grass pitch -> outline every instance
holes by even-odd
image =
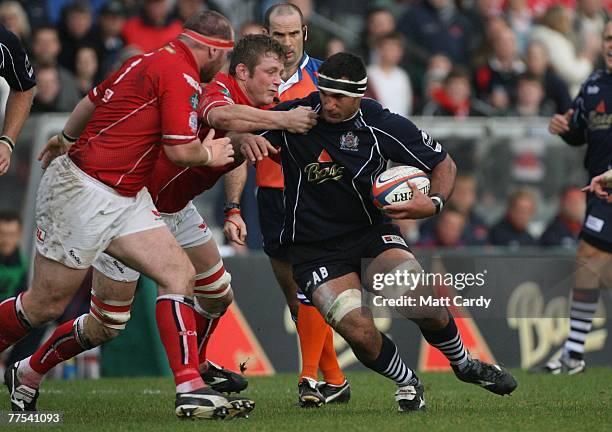
[[[251,378],[247,394],[255,400],[257,405],[250,418],[230,421],[180,421],[173,415],[174,389],[170,378],[104,379],[97,381],[50,381],[44,383],[38,405],[41,411],[62,411],[64,416],[63,426],[37,426],[37,430],[49,429],[55,431],[145,431],[274,431],[341,432],[366,431],[371,432],[404,431],[573,431],[582,430],[591,432],[612,430],[612,368],[593,368],[578,376],[557,376],[537,375],[515,372],[520,385],[511,397],[499,397],[475,386],[460,382],[450,373],[419,373],[425,387],[428,413],[407,415],[399,414],[393,397],[394,385],[387,380],[368,371],[348,374],[352,389],[352,396],[349,405],[330,405],[317,409],[300,409],[297,404],[296,375],[282,374],[272,377]],[[0,395],[2,411],[8,408],[8,395],[3,385]],[[11,426],[1,424],[0,431],[33,429],[33,426]]]

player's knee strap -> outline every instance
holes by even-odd
[[[126,325],[129,320],[131,315],[130,311],[133,298],[127,301],[101,300],[92,289],[90,307],[90,314],[102,325],[112,329],[121,330],[125,329]]]
[[[393,291],[383,290],[381,294],[393,297],[393,295],[401,296],[415,289],[417,287],[412,285],[413,278],[407,275],[412,273],[417,275],[421,274],[423,270],[419,262],[415,259],[411,259],[402,262],[390,271],[389,274],[398,274],[402,275],[400,279],[411,282],[412,283],[402,285],[396,284],[385,288],[391,289]]]
[[[196,275],[195,279],[194,294],[197,297],[212,298],[219,298],[224,296],[229,292],[230,288],[231,276],[225,269],[222,261],[220,261],[208,270],[202,273]]]
[[[333,326],[341,321],[347,314],[356,309],[360,309],[362,307],[361,296],[361,291],[358,289],[348,289],[326,303],[322,309],[321,312],[326,321]]]

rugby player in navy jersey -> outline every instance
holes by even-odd
[[[363,98],[367,85],[366,69],[361,58],[347,53],[338,53],[321,65],[318,74],[318,91],[305,98],[280,104],[276,109],[289,110],[299,106],[308,106],[320,114],[318,124],[305,134],[268,131],[260,135],[236,135],[232,141],[252,163],[280,148],[285,185],[284,194],[286,212],[281,241],[289,245],[294,277],[300,288],[337,332],[347,340],[356,356],[366,366],[398,384],[395,396],[401,412],[421,411],[425,408],[423,385],[414,372],[404,363],[394,342],[376,329],[371,311],[363,307],[360,286],[370,286],[374,275],[402,272],[421,272],[421,268],[397,229],[371,201],[370,192],[373,181],[386,167],[388,161],[419,167],[431,175],[431,196],[426,196],[413,187],[414,198],[408,202],[385,207],[385,214],[393,219],[420,219],[438,214],[452,192],[456,171],[455,164],[439,143],[407,119],[383,109],[377,101]],[[447,356],[457,377],[463,381],[476,384],[499,395],[510,394],[518,386],[512,375],[497,365],[488,364],[472,358],[466,350],[453,318],[445,307],[399,307],[399,312],[416,323],[427,341]],[[382,291],[389,296],[409,294],[414,297],[434,295],[430,286],[401,287],[399,283]],[[366,269],[361,269],[362,259],[372,259]]]
[[[584,82],[578,95],[567,113],[554,115],[549,124],[549,130],[552,134],[559,135],[568,145],[577,146],[588,144],[584,164],[587,170],[591,184],[588,188],[586,213],[580,236],[577,253],[577,265],[570,311],[570,331],[560,357],[551,360],[544,367],[544,371],[554,374],[566,373],[573,374],[582,372],[585,368],[584,354],[586,341],[598,305],[600,289],[612,287],[612,204],[608,194],[612,182],[606,179],[612,166],[612,21],[609,20],[604,28],[602,46],[605,68],[596,70]]]

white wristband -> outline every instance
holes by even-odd
[[[12,146],[7,142],[3,140],[0,140],[0,144],[1,143],[5,144],[8,148],[11,154],[12,154],[13,150]]]
[[[212,152],[206,145],[203,145],[203,148],[206,150],[207,154],[207,159],[205,163],[203,164],[206,166],[211,164],[213,160],[212,161],[213,157]]]

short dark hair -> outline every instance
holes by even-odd
[[[192,30],[204,36],[208,36],[228,40],[233,39],[233,30],[230,22],[226,17],[219,13],[214,11],[202,11],[193,15],[185,22],[184,27],[185,29]]]
[[[365,78],[367,75],[366,67],[361,57],[347,52],[340,52],[329,57],[320,67],[318,73],[334,79],[338,79],[345,78],[351,81],[359,81]]]
[[[15,221],[21,224],[21,218],[19,214],[16,210],[10,209],[0,209],[0,222],[15,222]]]
[[[395,41],[399,43],[404,50],[406,46],[406,41],[404,37],[401,33],[395,31],[393,32],[387,33],[378,37],[375,41],[375,46],[379,48],[384,42],[391,41]]]
[[[276,12],[282,15],[290,15],[294,13],[298,14],[300,18],[301,25],[304,25],[304,18],[302,12],[299,7],[291,3],[279,3],[273,5],[266,10],[264,17],[264,25],[267,30],[271,29],[270,28],[270,18],[272,14]]]
[[[256,66],[260,63],[261,57],[267,54],[271,54],[278,57],[282,64],[285,54],[285,50],[280,43],[267,35],[261,34],[246,35],[246,36],[239,40],[230,57],[229,74],[233,76],[236,74],[236,68],[238,64],[245,64],[247,67],[251,76]]]
[[[470,79],[470,75],[468,71],[464,67],[460,66],[454,66],[453,68],[446,77],[445,79],[445,83],[448,83],[450,80],[455,79],[463,79],[468,81],[469,83]]]

